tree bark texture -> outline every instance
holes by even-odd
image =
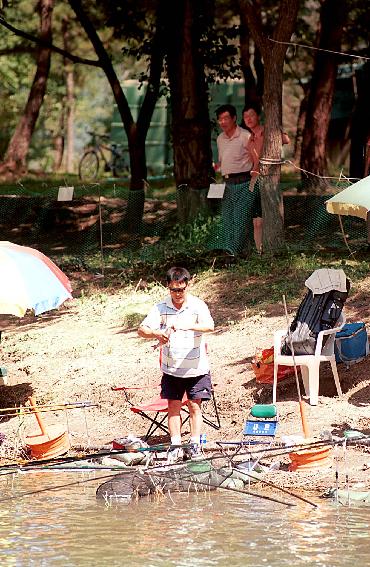
[[[303,134],[306,117],[309,88],[305,88],[303,97],[300,104],[298,116],[297,121],[296,135],[295,139],[293,155],[293,160],[295,164],[300,161]]]
[[[40,46],[38,50],[36,61],[36,71],[25,108],[7,148],[3,162],[0,166],[0,174],[7,176],[16,176],[24,174],[27,168],[26,163],[27,156],[32,137],[46,91],[46,87],[50,69],[51,53],[51,48]],[[52,16],[54,0],[40,0],[39,4],[40,26],[40,31],[39,36],[41,40],[51,43],[52,39]]]
[[[301,151],[301,168],[306,171],[318,176],[326,176],[327,168],[326,144],[334,94],[339,58],[333,54],[322,51],[317,51],[311,83],[306,113],[306,118]],[[319,48],[334,51],[340,51],[342,34],[347,14],[347,0],[323,0],[320,19],[320,33]],[[304,174],[306,182],[305,189],[312,193],[319,191],[322,185],[318,178]]]
[[[167,5],[167,65],[171,96],[172,136],[174,159],[174,174],[177,187],[188,186],[188,193],[181,191],[182,195],[190,201],[197,195],[192,190],[201,190],[209,186],[212,167],[211,130],[208,109],[208,97],[203,58],[200,42],[206,10],[207,0],[199,0],[195,3],[191,0],[168,0]],[[189,207],[179,206],[183,213],[181,222],[191,221],[189,211],[194,210],[189,201]]]
[[[279,15],[271,37],[269,31],[265,32],[261,16],[259,0],[239,0],[241,6],[244,10],[252,37],[263,58],[264,66],[264,89],[263,100],[265,116],[264,139],[260,165],[260,174],[259,178],[264,222],[263,234],[264,248],[271,251],[277,250],[283,246],[284,240],[283,207],[279,187],[280,177],[282,110],[283,67],[287,46],[293,32],[297,18],[299,4],[299,0],[281,0],[279,6]]]

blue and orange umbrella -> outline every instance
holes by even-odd
[[[22,317],[28,309],[33,310],[36,315],[58,308],[63,302],[72,297],[72,289],[68,278],[47,256],[35,249],[5,241],[0,241],[0,313]]]

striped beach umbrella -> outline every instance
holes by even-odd
[[[36,315],[58,308],[63,302],[72,297],[72,289],[68,278],[47,256],[35,249],[26,246],[22,246],[6,241],[0,241],[0,313],[22,317],[28,309],[33,310]]]

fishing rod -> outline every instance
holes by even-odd
[[[287,494],[304,502],[309,504],[315,508],[318,508],[318,505],[309,500],[283,488],[276,484],[266,480],[262,477],[257,479],[259,480],[259,481],[271,487],[279,490]],[[255,477],[251,474],[249,472],[236,469],[239,473],[243,474],[250,478],[255,479]]]
[[[89,482],[111,478],[116,475],[109,474],[111,475],[104,475],[97,478],[89,479],[85,479],[65,484],[47,487],[39,490],[24,493],[0,499],[0,503],[16,500],[29,496],[33,496],[39,494],[51,491],[67,488],[71,486],[83,484]],[[296,504],[284,502],[280,499],[246,490],[239,489],[231,487],[227,487],[217,486],[222,489],[259,498],[277,503],[290,507]],[[209,483],[196,480],[197,484],[210,487]],[[165,478],[173,480],[172,478],[165,475],[161,475]]]
[[[191,448],[192,444],[175,445],[168,443],[163,443],[157,445],[135,449],[135,451],[130,451],[126,449],[102,451],[81,455],[61,457],[53,457],[37,461],[24,461],[20,463],[9,463],[5,465],[0,465],[0,471],[16,467],[21,467],[26,468],[34,466],[41,468],[45,465],[49,465],[76,462],[86,460],[99,459],[107,456],[108,457],[135,452],[139,452],[143,453],[148,452],[164,452],[174,448]],[[240,452],[235,455],[226,455],[222,453],[219,456],[215,455],[208,457],[204,457],[204,460],[212,461],[214,459],[224,459],[235,456],[242,457],[247,456],[252,457],[261,452],[273,452],[272,457],[283,456],[289,453],[291,449],[296,449],[302,445],[294,445],[285,447],[284,451],[275,453],[281,448],[276,448],[264,449],[253,451]],[[309,444],[303,446],[307,448],[325,446],[329,444],[340,444],[340,441],[320,441]],[[183,463],[173,463],[178,465]]]
[[[281,445],[277,447],[266,447],[249,451],[235,453],[235,456],[243,456],[248,455],[252,456],[261,453],[273,453],[272,456],[279,456],[289,454],[292,450],[302,448],[308,449],[321,447],[323,446],[340,444],[344,441],[340,440],[319,440],[309,443],[298,443],[294,445],[287,445],[285,446]],[[217,442],[218,444],[223,445],[249,445],[249,442]],[[231,455],[222,454],[226,458]],[[275,452],[282,450],[280,449],[285,449],[280,452]]]
[[[94,480],[94,481],[111,477],[117,475],[107,475],[92,479],[84,479],[86,480],[46,488],[12,497],[5,498],[0,500],[2,502],[51,490],[55,490],[82,483]],[[111,467],[95,465],[97,466],[83,466],[78,468],[74,467],[66,468],[68,470],[72,470],[76,472],[83,470],[103,470],[120,471],[120,475],[128,475],[138,469],[132,468],[113,466]],[[251,491],[217,485],[216,488],[220,488],[264,499],[289,506],[296,505],[282,501],[277,498],[260,494]],[[309,504],[314,507],[319,507],[314,503],[265,479],[261,478],[261,482],[290,496]],[[173,480],[173,478],[163,473],[163,470],[168,470],[166,465],[157,465],[154,467],[149,467],[141,473],[148,475],[156,471],[159,472],[160,477]],[[187,479],[185,475],[182,480],[196,483],[203,486],[210,486],[210,482],[203,482],[198,479],[194,480],[194,476],[205,473],[198,473],[190,472]],[[41,470],[56,470],[57,466],[61,467],[60,462],[58,465],[41,467],[35,466],[26,468],[31,472],[38,472]],[[238,470],[238,472],[248,477],[255,478],[247,472]],[[222,478],[225,480],[231,476],[232,472]],[[185,465],[182,463],[177,463],[181,468]],[[4,474],[13,474],[13,471]],[[202,461],[207,461],[207,459],[202,459]],[[215,471],[222,476],[219,471]]]
[[[3,417],[17,417],[21,415],[29,415],[37,413],[46,412],[63,411],[67,410],[80,409],[99,407],[99,404],[94,404],[90,402],[84,402],[80,403],[67,404],[45,405],[38,405],[34,408],[26,406],[22,406],[10,408],[4,408],[0,409],[0,419]],[[7,412],[9,413],[2,413]]]
[[[80,455],[61,457],[53,457],[36,461],[28,461],[8,463],[4,465],[0,465],[0,471],[18,468],[26,469],[32,467],[39,467],[40,469],[45,465],[49,465],[75,462],[87,460],[98,459],[105,457],[113,457],[117,455],[125,454],[133,452],[145,453],[146,452],[164,452],[176,448],[191,448],[193,444],[174,445],[170,443],[163,443],[147,447],[141,447],[131,451],[125,449],[102,451]],[[329,445],[342,444],[342,441],[327,440],[320,440],[309,444],[299,444],[285,447],[284,451],[278,452],[281,448],[274,448],[274,447],[251,451],[239,452],[236,456],[240,457],[247,456],[252,457],[261,452],[273,453],[271,457],[283,456],[289,453],[291,449],[296,449],[299,447],[311,448]],[[226,455],[222,453],[219,456],[215,455],[209,457],[205,457],[204,460],[225,459],[233,455]]]
[[[289,341],[289,344],[293,361],[295,379],[298,397],[301,419],[302,428],[305,439],[310,437],[310,433],[306,417],[304,404],[302,399],[299,381],[296,362],[291,330],[289,323],[288,313],[287,308],[285,295],[283,293],[283,302],[288,330],[287,336]]]
[[[257,479],[267,485],[282,492],[287,494],[292,497],[296,498],[316,508],[318,507],[318,505],[309,500],[283,488],[270,481],[266,480],[262,477]],[[145,474],[149,474],[157,469],[161,474],[161,467],[165,468],[167,465],[157,465],[156,467],[152,467],[148,468],[144,471]],[[252,474],[246,471],[242,471],[233,467],[232,468],[233,470],[237,470],[237,472],[246,475],[246,476],[255,480],[257,478]],[[224,457],[221,456],[217,457],[214,456],[209,459],[206,458],[197,460],[197,463],[207,462],[219,459]],[[204,472],[189,473],[191,478],[199,474],[204,474]],[[219,470],[215,469],[218,475],[222,476]],[[231,471],[230,475],[224,477],[225,480],[231,476],[232,472]],[[180,480],[187,480],[187,478],[185,477]],[[177,465],[183,465],[183,463],[177,463]],[[195,481],[198,482],[198,480]]]
[[[190,449],[193,445],[192,444],[174,445],[170,443],[164,443],[155,445],[145,448],[138,448],[134,451],[130,451],[126,449],[103,451],[78,456],[52,457],[36,461],[24,461],[20,463],[9,463],[5,465],[0,465],[0,471],[13,467],[21,466],[25,468],[35,466],[37,461],[41,469],[44,464],[57,464],[74,462],[84,460],[98,459],[107,456],[113,457],[116,455],[125,454],[135,452],[154,452],[167,451],[171,449],[180,448]]]
[[[24,469],[9,471],[5,473],[0,473],[0,476],[4,476],[18,472],[27,473],[33,473],[57,471],[62,472],[77,472],[106,470],[117,471],[125,471],[129,468],[123,464],[122,466],[116,465],[108,466],[110,465],[86,465],[76,466],[62,465],[57,467],[52,465],[48,466],[44,466],[41,470],[39,467]],[[130,472],[137,471],[137,469],[131,466]]]

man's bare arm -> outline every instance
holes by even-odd
[[[168,330],[164,329],[154,329],[154,330],[144,325],[142,325],[138,328],[138,332],[137,330],[139,336],[145,339],[157,339],[162,343],[160,344],[164,344],[168,342]]]

